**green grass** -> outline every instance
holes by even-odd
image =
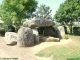
[[[55,59],[56,60],[67,60],[67,58],[80,58],[80,36],[74,36],[68,35],[66,36],[74,40],[70,41],[72,42],[62,45],[55,45],[42,50],[43,51],[38,52],[36,55],[40,57],[48,57],[52,56],[53,58],[53,60]]]

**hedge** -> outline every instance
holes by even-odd
[[[0,28],[0,35],[3,36],[5,35],[5,29],[4,28]]]
[[[5,32],[15,32],[15,27],[11,25],[3,27],[5,28]]]
[[[80,27],[73,27],[73,34],[75,35],[79,35],[80,37]]]

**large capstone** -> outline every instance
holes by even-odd
[[[5,35],[5,41],[7,45],[15,45],[17,42],[17,33],[13,32],[6,32]]]
[[[33,46],[34,45],[34,41],[33,32],[31,28],[25,27],[23,27],[19,29],[18,31],[18,35],[17,39],[18,37],[17,45],[23,47],[29,46]]]
[[[56,24],[51,20],[42,20],[38,19],[40,20],[36,19],[34,20],[28,20],[23,23],[23,26],[26,27],[34,28],[35,27],[39,27],[52,26]]]

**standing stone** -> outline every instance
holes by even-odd
[[[58,29],[57,34],[58,38],[63,39],[67,38],[65,36],[65,31],[63,26],[59,26]]]
[[[7,45],[15,45],[17,42],[17,33],[13,32],[6,32],[5,35],[5,41]]]
[[[17,39],[18,37],[17,45],[20,46],[24,47],[29,46],[33,46],[34,45],[34,41],[33,32],[31,28],[25,27],[23,27],[19,29],[18,31],[18,35]]]
[[[33,31],[34,39],[34,43],[37,44],[39,43],[39,34],[37,29],[35,28],[33,28],[32,31]]]
[[[56,37],[56,30],[51,26],[49,27],[45,27],[43,34],[45,36],[49,36]]]

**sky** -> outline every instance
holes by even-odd
[[[53,17],[59,7],[59,5],[65,1],[66,0],[37,0],[38,2],[38,6],[42,5],[40,4],[45,4],[46,6],[50,6],[50,7],[52,11],[52,15]],[[0,0],[0,4],[1,4],[3,0]]]
[[[38,0],[38,4],[39,2],[38,6],[42,5],[40,4],[45,4],[46,6],[50,6],[50,7],[52,11],[52,15],[53,17],[59,7],[59,5],[63,3],[65,0]]]
[[[1,4],[3,0],[0,0],[0,4]]]

